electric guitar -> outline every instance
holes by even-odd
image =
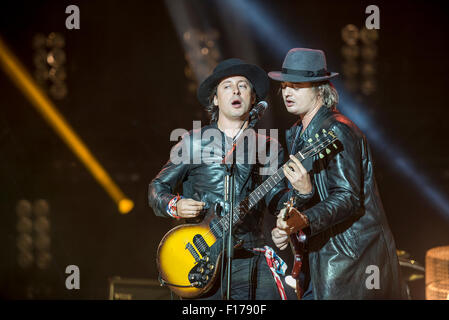
[[[303,264],[304,256],[306,253],[306,245],[307,237],[305,233],[301,230],[298,231],[289,235],[289,242],[293,257],[293,265],[291,273],[291,277],[295,280],[295,287],[297,296],[299,301],[301,299],[304,293],[299,283],[299,275]],[[294,198],[291,198],[286,204],[286,209],[283,217],[284,221],[288,220],[291,215],[296,214],[297,209],[294,206]]]
[[[203,221],[198,224],[185,224],[176,227],[167,232],[159,244],[156,261],[159,272],[160,283],[169,287],[172,292],[183,298],[196,298],[210,290],[217,276],[221,259],[223,243],[223,236],[229,230],[230,212],[220,218],[217,213],[222,209],[218,203],[210,208]],[[285,177],[281,167],[261,184],[233,209],[234,214],[232,223],[232,227],[240,222],[245,215],[273,188]],[[331,153],[330,147],[338,148],[334,143],[337,139],[334,133],[323,129],[321,135],[316,134],[315,139],[309,139],[303,149],[294,155],[301,161],[318,154],[321,159],[325,156],[320,152],[325,149],[327,154]]]

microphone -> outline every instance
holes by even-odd
[[[250,119],[255,117],[256,115],[259,120],[261,118],[264,112],[268,107],[268,103],[267,102],[262,100],[250,111],[249,116]]]

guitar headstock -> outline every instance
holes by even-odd
[[[337,150],[338,148],[335,142],[336,142],[338,138],[333,131],[329,130],[322,129],[321,133],[315,133],[315,139],[311,138],[308,139],[306,148],[308,149],[307,152],[311,152],[313,154],[318,154],[321,159],[325,157],[323,150],[326,154],[330,154],[332,152],[331,148]]]

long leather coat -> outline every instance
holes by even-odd
[[[244,144],[238,144],[236,150],[231,155],[234,159],[230,158],[228,152],[232,143],[224,133],[219,130],[216,123],[189,132],[171,151],[171,158],[149,185],[149,203],[157,216],[168,217],[167,206],[170,200],[176,196],[175,191],[179,183],[182,187],[182,197],[206,202],[206,208],[213,206],[217,202],[224,206],[224,179],[230,167],[230,163],[234,162],[235,190],[236,203],[240,202],[263,181],[270,176],[263,173],[261,169],[267,169],[272,165],[275,172],[283,162],[283,149],[276,140],[260,134],[251,135],[250,129],[244,130],[242,135],[246,135],[249,142]],[[245,217],[235,230],[235,238],[244,240],[242,248],[251,248],[261,246],[264,242],[262,229],[264,208],[268,206],[272,214],[281,209],[287,196],[285,182],[283,181],[267,193],[265,197]],[[227,154],[227,165],[220,163]],[[261,157],[266,152],[266,158]],[[184,160],[176,164],[180,159]]]
[[[316,133],[321,134],[322,129],[334,131],[338,139],[337,148],[322,159],[318,156],[303,163],[313,176],[315,194],[312,199],[300,207],[309,220],[310,227],[305,230],[309,234],[308,251],[309,267],[314,299],[401,299],[406,297],[401,278],[395,243],[387,222],[375,179],[371,154],[366,138],[356,125],[336,110],[330,110],[323,106],[319,110],[301,136],[296,134],[302,130],[302,124],[296,124],[287,131],[286,138],[289,154],[294,142],[296,151],[305,146],[309,139],[315,139]]]

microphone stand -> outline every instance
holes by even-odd
[[[232,262],[234,250],[232,233],[233,234],[234,211],[235,197],[235,174],[234,176],[235,160],[234,156],[235,154],[235,148],[240,135],[243,131],[244,124],[248,121],[248,128],[254,127],[259,118],[257,114],[255,118],[250,123],[250,114],[248,114],[239,131],[234,138],[233,144],[232,148],[234,149],[232,154],[233,156],[233,160],[231,165],[228,169],[225,178],[225,197],[224,201],[228,203],[229,213],[229,228],[228,228],[226,249],[227,255],[227,271],[226,294],[226,300],[230,300],[231,287],[232,271]],[[223,237],[225,236],[223,233]]]
[[[235,185],[234,166],[233,162],[227,173],[226,177],[228,188],[228,207],[230,211],[229,214],[229,222],[228,220],[229,226],[227,236],[227,242],[226,246],[227,250],[227,281],[226,300],[230,300],[231,287],[232,269],[232,262],[234,250],[232,233],[233,235],[233,220],[234,214],[235,192]]]

